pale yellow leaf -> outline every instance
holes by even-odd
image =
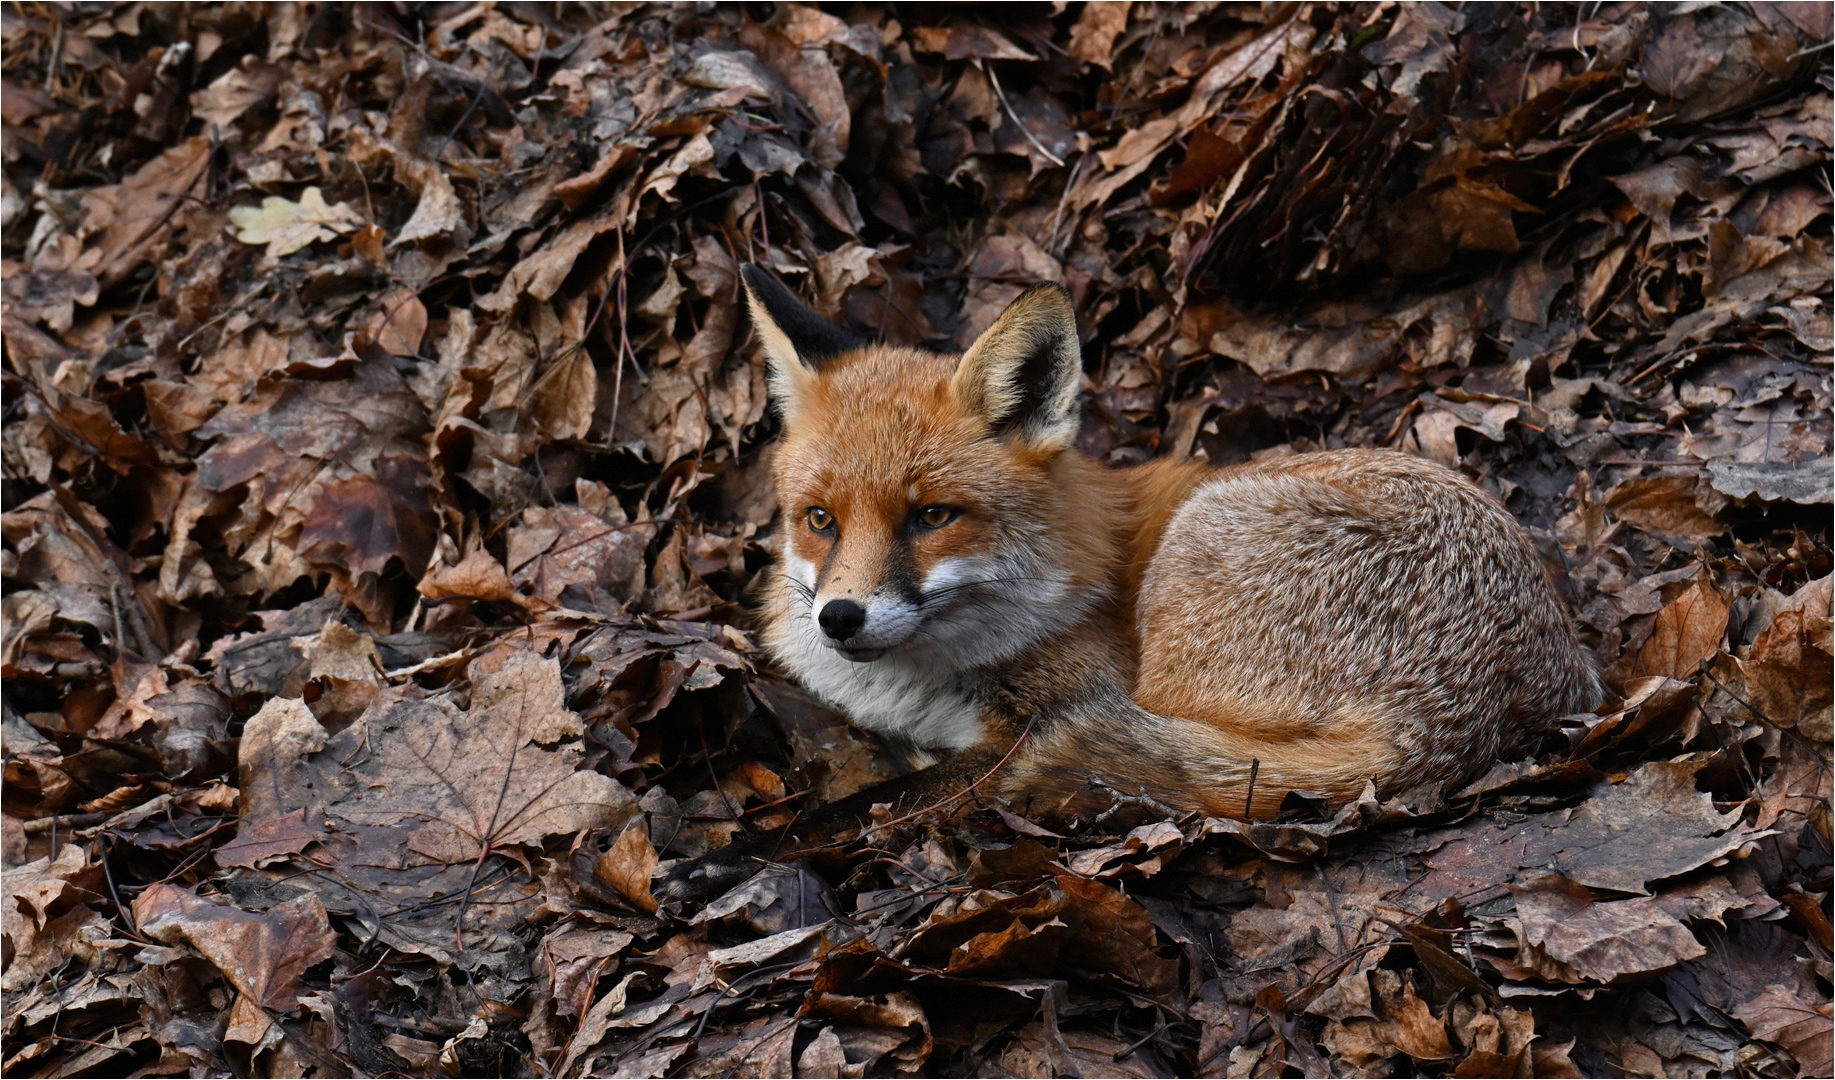
[[[237,207],[230,210],[230,219],[237,229],[237,240],[247,244],[266,244],[268,257],[280,258],[298,251],[311,244],[351,232],[364,222],[348,203],[326,204],[318,187],[307,187],[297,203],[278,196],[266,197],[260,207]]]

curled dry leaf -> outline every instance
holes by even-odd
[[[1086,4],[1071,32],[1069,50],[1072,55],[1085,62],[1107,69],[1111,67],[1115,39],[1127,28],[1131,4],[1127,2]]]
[[[659,905],[651,892],[651,878],[659,863],[658,855],[646,836],[642,824],[626,829],[600,857],[593,868],[595,876],[610,885],[642,911],[653,914]]]
[[[134,919],[141,933],[165,944],[190,946],[216,966],[246,1000],[265,1012],[287,1015],[300,1006],[301,980],[310,968],[331,957],[337,942],[322,902],[310,894],[278,905],[265,912],[249,911],[198,896],[174,885],[156,885],[134,900]]]

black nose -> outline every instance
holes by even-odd
[[[843,641],[857,633],[866,623],[867,612],[860,604],[850,600],[833,600],[824,605],[819,614],[818,621],[823,631],[834,640]]]

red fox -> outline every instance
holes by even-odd
[[[1446,467],[1395,451],[1367,449],[1318,452],[1223,468],[1174,459],[1111,470],[1074,451],[1081,347],[1066,290],[1046,283],[1025,291],[961,357],[862,343],[805,307],[773,277],[748,264],[741,271],[783,426],[774,475],[785,533],[782,560],[766,587],[763,641],[786,670],[865,729],[948,757],[939,764],[801,817],[786,837],[754,838],[677,872],[673,893],[697,893],[735,881],[751,853],[816,846],[864,823],[875,801],[900,813],[978,787],[1036,812],[1082,814],[1108,806],[1118,792],[1186,811],[1241,818],[1271,816],[1294,789],[1350,800],[1370,781],[1386,793],[1427,781],[1460,782],[1536,744],[1557,717],[1597,705],[1600,681],[1522,528],[1494,498]]]

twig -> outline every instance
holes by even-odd
[[[960,791],[930,805],[906,815],[863,830],[859,835],[860,840],[875,832],[908,822],[952,803],[972,793],[980,785],[1007,763],[1028,737],[1036,719],[1036,714],[1028,720],[1026,726],[1013,745],[1000,760],[979,778]]]
[[[1761,711],[1727,687],[1713,674],[1712,667],[1715,658],[1709,658],[1701,662],[1699,670],[1700,674],[1709,680],[1716,688],[1725,693],[1736,702],[1762,721],[1775,727],[1779,726],[1772,721]]]
[[[498,60],[493,56],[485,76],[478,80],[476,91],[466,109],[435,151],[431,159],[436,164],[481,103],[487,91],[494,92],[488,82],[497,76]]]
[[[101,865],[110,897],[115,906],[116,914],[126,925],[131,937],[137,938],[141,937],[132,908],[123,904],[110,865],[110,849],[106,836],[99,836],[98,844]]]
[[[1181,1021],[1171,1020],[1165,1022],[1145,1036],[1121,1050],[1114,1053],[1111,1060],[1118,1063],[1125,1059]]]
[[[1091,825],[1101,825],[1126,805],[1143,806],[1169,820],[1176,820],[1188,814],[1143,793],[1131,795],[1102,781],[1098,778],[1092,777],[1088,785],[1093,789],[1109,793],[1114,800],[1109,808],[1091,820]]]
[[[1064,190],[1057,204],[1047,231],[1047,250],[1056,255],[1058,247],[1057,237],[1069,196],[1076,184],[1090,155],[1086,153],[1080,156],[1066,179]]]
[[[732,800],[725,791],[713,763],[711,751],[707,742],[704,724],[696,724],[697,731],[705,763],[715,790],[720,796],[733,821],[743,829],[745,825],[743,812]],[[684,680],[700,665],[698,660],[691,663],[687,673],[683,675]]]
[[[977,58],[972,63],[987,76],[1004,110],[1025,137],[1045,158],[1058,167],[1064,167],[1066,163],[1042,144],[1020,119],[1008,100],[992,67],[985,65],[981,59]]]
[[[1704,462],[1696,461],[1619,459],[1604,459],[1594,463],[1603,466],[1610,466],[1633,467],[1642,466],[1657,467],[1700,468]]]
[[[791,970],[805,961],[799,960],[754,969],[737,976],[729,983],[724,984],[719,992],[703,1013],[694,1034],[694,1038],[699,1038],[703,1033],[714,1012],[718,1008],[729,992],[733,991],[739,983],[749,978],[763,974],[775,975]]]
[[[1343,922],[1335,889],[1332,884],[1322,861],[1316,868],[1328,897],[1335,926],[1340,955],[1348,951]]]
[[[463,939],[463,926],[470,900],[476,887],[480,871],[486,859],[492,853],[492,847],[487,837],[481,844],[480,854],[474,863],[465,888],[461,895],[455,921],[455,944],[457,952],[462,955],[465,951]],[[509,770],[505,769],[505,783],[507,786]]]
[[[80,829],[99,824],[112,816],[104,812],[92,812],[57,815],[28,820],[23,824],[23,831],[29,836],[60,828]]]
[[[1252,759],[1250,776],[1245,801],[1245,808],[1244,821],[1253,821],[1253,797],[1260,766],[1259,758]]]

